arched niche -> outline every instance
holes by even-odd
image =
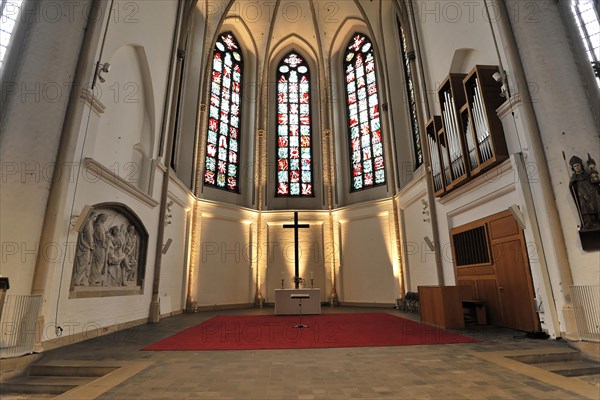
[[[119,48],[110,58],[111,70],[103,75],[105,82],[100,85],[100,99],[107,109],[99,120],[93,152],[93,158],[113,171],[119,176],[143,192],[149,193],[152,161],[154,151],[155,131],[155,109],[152,82],[147,56],[143,47],[129,44]]]
[[[145,278],[148,241],[148,232],[137,214],[124,204],[108,202],[97,204],[91,207],[79,227],[75,251],[70,289],[70,298],[79,298],[135,295],[143,293]]]

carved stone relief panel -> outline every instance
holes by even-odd
[[[124,205],[115,203],[104,203],[93,206],[85,218],[79,229],[75,251],[71,283],[71,298],[114,296],[139,294],[143,292],[148,235],[146,230],[136,214]]]

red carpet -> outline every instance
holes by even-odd
[[[385,313],[350,313],[348,314],[330,314],[303,316],[302,323],[310,327],[301,329],[292,327],[299,322],[298,316],[218,316],[153,344],[142,350],[180,351],[191,350],[235,350],[325,348],[385,346],[462,343],[472,343],[478,340]]]

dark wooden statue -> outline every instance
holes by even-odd
[[[597,176],[597,170],[591,173],[584,168],[583,160],[577,156],[573,156],[569,162],[574,173],[571,176],[569,186],[578,209],[581,221],[581,230],[600,229],[600,197],[598,191],[598,185],[593,183]],[[595,170],[595,161],[588,156],[588,166],[592,165]]]

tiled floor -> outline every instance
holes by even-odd
[[[568,346],[563,342],[524,338],[519,332],[487,327],[472,327],[460,332],[482,340],[478,343],[464,344],[355,348],[288,350],[157,352],[139,351],[145,346],[219,314],[271,314],[272,308],[186,314],[162,320],[159,324],[145,325],[121,332],[49,351],[44,355],[43,362],[58,360],[135,361],[144,360],[153,362],[150,366],[102,394],[99,399],[510,399],[562,399],[593,398],[596,391],[600,400],[600,387],[569,377],[573,385],[552,377],[553,373],[505,365],[486,355],[503,352],[561,350]],[[354,308],[327,308],[323,312],[389,312],[395,315],[416,318],[394,310]],[[584,387],[588,392],[577,392],[573,387]]]

